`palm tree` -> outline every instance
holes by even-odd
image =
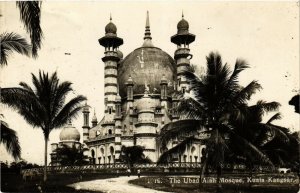
[[[7,123],[1,120],[0,121],[0,128],[1,136],[0,143],[5,145],[6,149],[8,152],[8,153],[12,155],[15,160],[20,159],[21,157],[21,148],[19,142],[18,137],[15,131],[10,128],[9,127]]]
[[[149,158],[145,157],[144,152],[143,154],[144,148],[141,146],[127,146],[129,147],[123,146],[121,149],[121,153],[120,157],[121,161],[122,161],[128,164],[129,167],[132,168],[134,164],[139,163],[151,163],[151,161]]]
[[[14,51],[15,51],[21,54],[28,56],[30,55],[31,46],[27,43],[26,39],[22,38],[20,35],[13,33],[2,33],[0,36],[0,44],[1,46],[0,51],[1,49],[0,64],[2,66],[7,65],[7,61],[10,54]]]
[[[229,142],[233,142],[243,149],[248,152],[248,156],[254,156],[255,159],[265,163],[272,164],[267,156],[250,142],[238,134],[230,120],[238,120],[242,119],[244,115],[244,111],[247,106],[247,102],[255,92],[262,88],[256,81],[253,81],[245,87],[239,86],[238,78],[240,73],[249,66],[244,60],[237,60],[233,71],[231,72],[228,65],[222,63],[221,56],[217,53],[210,53],[207,58],[207,69],[205,74],[200,77],[191,71],[186,71],[184,74],[187,80],[190,84],[190,94],[182,97],[176,110],[180,115],[184,116],[186,120],[182,120],[168,124],[162,128],[161,137],[158,139],[162,145],[166,146],[171,140],[178,139],[179,144],[163,153],[158,162],[163,162],[169,160],[172,153],[184,153],[185,147],[189,147],[194,141],[199,140],[198,135],[201,132],[208,132],[211,136],[206,140],[207,148],[207,152],[204,166],[208,163],[212,165],[217,171],[217,181],[218,183],[221,170],[221,166],[224,161],[224,152],[228,149]]]
[[[71,87],[71,82],[66,81],[60,82],[55,71],[50,77],[47,73],[40,71],[38,78],[32,73],[32,81],[35,88],[32,88],[24,82],[20,83],[21,88],[19,87],[1,89],[2,94],[1,97],[2,102],[18,111],[31,126],[42,129],[44,135],[45,145],[45,149],[44,182],[47,178],[47,149],[50,131],[60,128],[70,119],[77,115],[82,107],[81,102],[87,99],[85,97],[80,95],[73,98],[66,102],[66,96],[73,90]]]
[[[41,30],[40,24],[41,10],[41,6],[42,2],[40,1],[17,1],[16,4],[20,11],[20,20],[22,21],[27,32],[30,36],[32,48],[32,55],[35,59],[38,55],[37,51],[41,48],[41,42],[43,35],[42,28]]]
[[[56,151],[58,159],[61,165],[65,166],[66,165],[81,165],[88,164],[87,158],[84,154],[83,151],[84,151],[82,147],[78,148],[76,148],[76,146],[69,147],[68,145],[62,144]]]

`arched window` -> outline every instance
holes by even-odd
[[[114,153],[114,149],[111,145],[110,150],[111,155],[115,154]]]
[[[112,130],[110,128],[108,131],[109,136],[110,135],[112,134]]]

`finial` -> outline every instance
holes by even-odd
[[[184,14],[182,9],[182,20],[184,18]]]
[[[146,28],[149,27],[150,28],[149,15],[149,11],[147,11],[146,24]]]
[[[110,12],[110,21],[112,21],[112,16]]]
[[[143,47],[153,47],[153,45],[151,41],[152,37],[151,38],[150,26],[149,15],[149,11],[147,11],[146,22],[145,33],[144,40],[145,40],[143,44]]]
[[[94,109],[94,117],[96,115],[95,108]]]

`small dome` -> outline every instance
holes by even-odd
[[[111,33],[109,34],[116,34],[117,33],[117,29],[116,25],[111,22],[107,24],[105,28],[105,33],[107,34]]]
[[[60,141],[79,141],[80,139],[80,134],[78,130],[69,122],[68,125],[65,126],[60,133],[60,137],[59,135]]]
[[[178,22],[177,26],[178,32],[179,33],[184,33],[188,32],[189,26],[189,24],[183,17],[182,20]]]

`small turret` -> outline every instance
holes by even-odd
[[[94,109],[94,114],[92,120],[92,127],[95,127],[97,124],[98,123],[95,111]]]
[[[89,121],[89,112],[90,114],[89,108],[90,108],[87,104],[86,102],[84,107],[83,108],[83,112],[82,110],[84,120],[83,121],[83,127],[82,125],[83,131],[83,140],[84,142],[88,140],[89,138],[89,128],[90,130]]]

